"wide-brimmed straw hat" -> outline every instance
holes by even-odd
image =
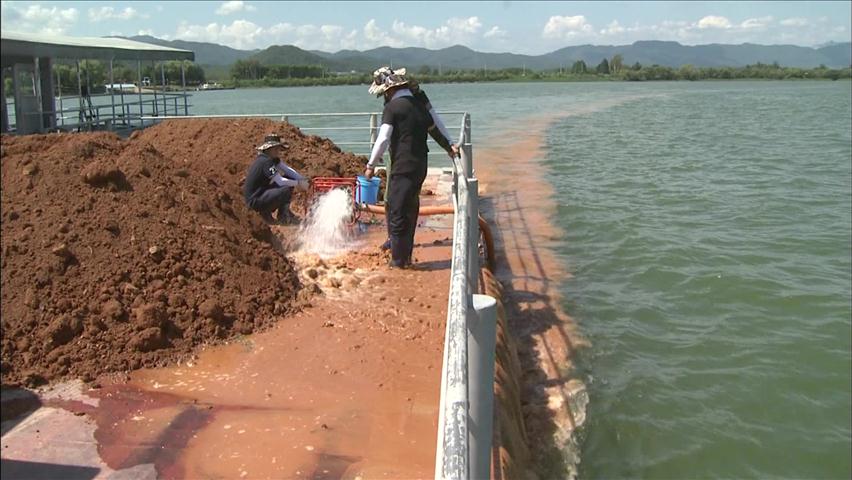
[[[406,76],[406,68],[399,68],[394,70],[387,66],[384,66],[373,72],[373,82],[367,91],[372,95],[380,96],[385,93],[388,89],[395,87],[407,85],[410,81]]]
[[[257,147],[256,148],[257,150],[262,151],[278,146],[281,146],[285,148],[289,148],[289,145],[285,142],[281,142],[279,135],[275,134],[267,134],[264,139],[264,143]]]

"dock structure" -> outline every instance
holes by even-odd
[[[184,60],[194,61],[194,52],[119,38],[81,37],[55,36],[4,31],[0,37],[2,68],[2,133],[26,134],[59,131],[90,131],[95,130],[128,131],[145,126],[146,117],[189,115],[189,107]],[[59,61],[74,67],[76,74],[76,95],[63,96],[60,75],[53,68]],[[103,94],[94,93],[96,86],[92,85],[87,66],[90,59],[103,62],[107,70]],[[180,61],[181,76],[180,89],[175,93],[176,86],[167,87],[164,65],[165,61]],[[114,66],[117,61],[129,64],[137,69],[135,83],[127,84],[128,79],[115,80]],[[156,67],[156,62],[160,62],[160,72],[145,85],[142,78],[143,65]],[[6,78],[11,78],[12,96],[7,98]]]

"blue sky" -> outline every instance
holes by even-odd
[[[542,54],[567,46],[584,44],[619,45],[641,40],[674,40],[683,44],[730,43],[788,44],[811,46],[852,40],[852,1],[807,2],[527,2],[509,1],[487,2],[284,2],[259,1],[177,2],[42,2],[2,1],[2,29],[76,36],[136,35],[145,34],[163,38],[217,43],[240,49],[265,48],[279,43],[333,52],[343,49],[364,50],[381,46],[442,48],[460,43],[479,51]]]

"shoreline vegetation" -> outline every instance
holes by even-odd
[[[644,66],[637,62],[631,66],[624,65],[618,55],[610,61],[604,59],[594,68],[579,60],[569,68],[540,71],[532,71],[525,68],[462,70],[441,70],[423,66],[412,74],[420,83],[530,82],[583,82],[606,81],[675,81],[759,79],[763,80],[824,79],[829,80],[852,79],[852,66],[841,69],[833,69],[823,66],[812,68],[784,67],[777,63],[769,64],[758,63],[741,67],[696,67],[692,65],[684,65],[678,68],[656,65]],[[356,73],[340,74],[328,73],[318,66],[263,65],[251,60],[236,62],[230,69],[230,78],[216,80],[229,87],[242,88],[308,86],[355,85],[369,84],[372,80],[370,75]]]
[[[426,66],[410,70],[414,78],[423,83],[542,82],[657,81],[746,80],[852,80],[852,66],[844,68],[830,68],[823,65],[813,68],[786,67],[775,63],[769,64],[757,63],[740,67],[699,67],[687,64],[679,67],[639,64],[625,65],[617,55],[610,60],[604,59],[596,66],[590,66],[581,60],[566,68],[536,71],[524,68],[462,70],[433,68]],[[372,79],[370,73],[354,72],[332,72],[320,65],[265,65],[255,60],[240,60],[229,66],[202,66],[188,61],[184,62],[183,76],[186,80],[187,90],[195,90],[206,83],[217,83],[223,89],[277,87],[361,85],[371,84]],[[114,72],[114,82],[137,85],[142,77],[143,88],[151,90],[181,91],[181,62],[172,61],[161,64],[144,66],[141,73],[130,66],[116,64]],[[109,82],[107,68],[103,62],[93,60],[82,63],[79,74],[69,65],[59,63],[54,65],[55,87],[65,93],[78,93],[77,79],[81,78],[89,93],[104,93]],[[12,90],[12,78],[4,78],[7,95]]]

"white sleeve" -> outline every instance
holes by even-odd
[[[304,177],[291,167],[287,165],[282,161],[280,161],[276,164],[276,168],[281,176],[285,178],[297,180],[302,180]]]
[[[439,115],[435,112],[434,108],[430,108],[429,112],[432,117],[434,123],[441,133],[447,139],[450,144],[454,143],[451,136],[447,130]]]
[[[280,173],[276,173],[270,180],[270,183],[274,183],[280,186],[289,186],[293,187],[298,186],[299,180],[292,179],[283,177]]]
[[[393,129],[392,125],[383,123],[380,128],[377,138],[372,150],[367,166],[369,168],[373,168],[378,161],[380,160],[388,146]]]

